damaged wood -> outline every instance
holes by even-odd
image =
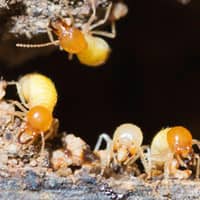
[[[87,0],[65,0],[59,1],[55,0],[49,1],[51,0],[37,0],[33,1],[29,0],[23,1],[25,0],[14,0],[10,1],[2,1],[0,9],[0,15],[2,18],[0,21],[3,23],[3,17],[4,19],[4,25],[6,23],[7,27],[7,31],[1,30],[3,37],[9,37],[5,34],[10,33],[16,36],[23,36],[23,35],[29,39],[31,39],[34,35],[38,35],[43,33],[47,33],[49,22],[52,18],[59,17],[64,18],[68,18],[72,17],[74,26],[81,27],[83,23],[87,21],[91,14],[91,1]],[[106,7],[110,1],[108,0],[96,0],[95,3],[98,15],[98,16],[102,16],[104,11]]]
[[[17,199],[54,199],[58,200],[65,199],[76,200],[74,199],[85,200],[131,200],[135,199],[140,200],[154,200],[181,199],[187,200],[194,199],[199,199],[200,191],[200,185],[199,181],[185,180],[169,180],[167,184],[161,180],[153,181],[144,181],[138,178],[134,177],[130,177],[126,176],[116,179],[111,178],[107,179],[96,177],[94,175],[90,175],[85,172],[75,176],[66,178],[56,176],[53,174],[42,176],[29,169],[24,174],[22,177],[18,177],[0,178],[0,199],[8,199],[12,200]]]

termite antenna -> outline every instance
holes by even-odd
[[[57,40],[53,42],[49,42],[40,44],[24,44],[18,43],[17,42],[16,47],[27,48],[38,48],[45,47],[53,45],[59,45],[59,40]]]

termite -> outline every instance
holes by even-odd
[[[127,166],[131,165],[139,158],[140,158],[146,172],[149,173],[148,164],[146,161],[146,156],[143,151],[149,151],[148,147],[146,146],[142,146],[143,136],[141,129],[137,126],[133,124],[127,123],[125,123],[116,128],[113,135],[113,139],[111,139],[109,135],[105,134],[105,133],[100,135],[94,150],[94,152],[98,152],[100,148],[102,141],[105,140],[107,144],[105,151],[105,153],[106,157],[103,157],[102,164],[102,172],[103,174],[105,168],[113,166]]]
[[[11,85],[16,85],[17,91],[20,99],[22,103],[16,101],[12,102],[15,105],[23,112],[19,112],[21,113],[16,112],[15,114],[20,117],[25,121],[25,126],[20,132],[18,136],[19,143],[25,144],[34,142],[38,135],[41,135],[42,141],[42,145],[41,152],[43,151],[45,143],[45,139],[51,137],[53,133],[52,127],[54,128],[58,125],[58,121],[53,118],[53,111],[55,106],[57,102],[57,91],[54,84],[51,79],[41,74],[37,73],[31,73],[23,76],[17,81],[11,81],[6,84]]]
[[[104,36],[110,38],[115,38],[116,35],[115,22],[118,19],[127,12],[122,12],[120,8],[124,6],[116,6],[112,8],[112,3],[110,3],[106,9],[105,15],[103,19],[93,23],[96,17],[96,10],[95,1],[93,0],[91,2],[92,14],[87,23],[83,24],[81,30],[73,26],[72,20],[66,20],[59,18],[50,21],[49,27],[50,31],[47,31],[49,36],[50,42],[41,44],[16,44],[17,47],[35,48],[36,47],[44,47],[52,45],[58,45],[64,50],[70,54],[69,58],[73,54],[75,54],[81,63],[89,66],[96,67],[101,65],[105,63],[109,56],[111,49],[107,42],[103,39],[99,37],[93,36],[96,35]],[[110,33],[103,31],[94,31],[92,30],[106,23],[110,16],[112,16],[111,25],[112,30]],[[54,40],[51,31],[58,37],[58,40]],[[112,14],[111,12],[112,9]]]
[[[192,145],[195,144],[199,145],[198,141],[193,139],[192,136],[191,132],[189,130],[182,126],[173,126],[175,127],[171,127],[163,129],[158,132],[153,139],[151,146],[151,153],[150,157],[151,169],[160,170],[158,169],[164,170],[164,177],[166,181],[170,175],[171,176],[178,178],[188,178],[192,173],[192,172],[184,161],[186,159],[190,160],[193,159],[197,161],[195,161],[196,169],[196,173],[195,177],[198,178],[199,176],[199,156],[193,152],[193,150]],[[178,169],[181,167],[185,168],[184,170]]]

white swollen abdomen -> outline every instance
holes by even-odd
[[[86,65],[96,67],[101,65],[105,63],[108,58],[111,51],[110,47],[109,46],[106,41],[101,38],[92,36],[90,35],[85,35],[85,38],[88,44],[86,49],[85,49],[76,55],[81,63]]]
[[[28,105],[29,107],[29,109],[37,105],[43,106],[47,108],[50,112],[52,112],[56,104],[57,100],[57,92],[54,83],[47,77],[41,74],[36,73],[32,73],[24,76],[19,80],[20,92],[23,97]]]

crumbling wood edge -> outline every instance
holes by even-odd
[[[52,199],[61,200],[108,200],[131,200],[135,199],[140,200],[165,200],[170,199],[179,200],[177,199],[186,200],[195,200],[200,199],[200,182],[191,180],[169,180],[167,183],[162,180],[152,181],[145,181],[138,178],[132,177],[128,177],[120,179],[114,180],[113,178],[107,179],[98,179],[92,176],[88,175],[79,176],[79,177],[74,184],[72,180],[73,179],[60,177],[53,175],[41,177],[32,171],[27,171],[23,177],[16,177],[0,178],[0,199],[5,199],[14,200],[18,199],[31,200],[39,199],[46,200],[54,200]]]

